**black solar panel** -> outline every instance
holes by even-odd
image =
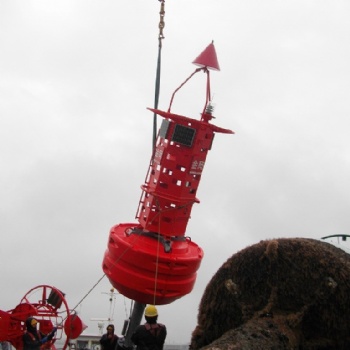
[[[193,142],[196,130],[192,128],[177,124],[175,127],[172,137],[172,141],[179,143],[186,146],[191,147]]]

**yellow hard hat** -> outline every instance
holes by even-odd
[[[153,317],[158,316],[158,313],[156,307],[153,305],[148,305],[145,309],[145,316],[149,317]]]
[[[28,317],[30,318],[27,318],[26,322],[25,320],[26,327],[33,327],[33,328],[37,325],[38,321],[34,318],[32,317]]]

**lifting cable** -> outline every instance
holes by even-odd
[[[161,57],[162,41],[164,38],[163,30],[165,26],[164,18],[165,14],[165,0],[157,0],[161,3],[160,8],[160,19],[158,27],[159,27],[158,42],[158,53],[157,64],[156,75],[155,90],[154,105],[154,109],[157,109],[158,107],[160,88],[161,63]],[[155,149],[157,133],[157,117],[156,113],[154,113],[153,120],[153,149]]]
[[[160,88],[161,63],[162,41],[164,38],[163,30],[165,26],[164,18],[165,14],[165,0],[157,0],[161,3],[160,6],[160,10],[159,15],[160,15],[158,40],[158,53],[156,74],[155,91],[154,105],[154,109],[157,109],[159,100]],[[153,301],[154,306],[156,302],[157,281],[158,277],[159,247],[160,249],[160,235],[158,231],[156,262],[155,279]],[[153,139],[152,146],[154,151],[156,147],[157,131],[157,115],[158,114],[154,113],[153,118]],[[160,227],[160,221],[159,224]]]
[[[85,295],[76,305],[72,310],[73,311],[77,310],[76,309],[84,300],[93,290],[102,280],[106,275],[104,273],[102,276]]]
[[[75,306],[72,310],[73,311],[77,310],[76,309],[89,295],[97,286],[103,279],[106,275],[105,272],[90,289]],[[139,238],[140,237],[136,237],[136,239],[132,242],[133,244],[126,248],[118,257],[114,263],[114,265],[117,265],[124,255],[133,247],[135,243]]]

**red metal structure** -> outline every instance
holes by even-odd
[[[53,326],[58,328],[55,336],[52,341],[45,344],[45,347],[55,349],[55,342],[60,340],[63,344],[59,347],[64,349],[68,346],[69,339],[76,339],[86,327],[77,315],[69,310],[68,306],[63,293],[54,287],[45,285],[40,285],[27,292],[20,302],[14,309],[7,311],[0,310],[0,341],[9,341],[14,348],[19,349],[23,349],[22,337],[25,332],[25,322],[28,317],[35,317],[38,321],[39,326],[38,328],[44,335],[49,333],[53,330]]]
[[[163,119],[157,138],[144,184],[136,216],[138,223],[125,223],[114,226],[110,232],[107,251],[104,256],[103,269],[113,286],[123,295],[140,303],[157,305],[168,304],[192,291],[203,254],[202,249],[185,235],[193,204],[199,202],[196,196],[208,152],[211,148],[215,133],[234,133],[230,130],[221,128],[210,123],[213,110],[210,103],[210,84],[208,68],[219,69],[214,47],[212,42],[193,63],[200,66],[190,77],[201,70],[207,74],[207,90],[206,101],[200,120],[194,119],[171,113],[170,109],[173,98],[178,89],[174,92],[168,112],[155,109],[149,109]]]

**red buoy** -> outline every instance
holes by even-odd
[[[172,113],[154,109],[149,110],[163,118],[154,147],[145,182],[141,187],[142,191],[136,216],[138,223],[125,223],[113,226],[110,232],[108,244],[103,261],[103,270],[113,286],[123,295],[142,304],[168,304],[192,291],[203,256],[203,250],[189,238],[185,236],[187,225],[190,218],[193,204],[198,203],[197,192],[208,154],[211,149],[215,133],[234,133],[230,130],[222,128],[210,123],[213,117],[210,102],[210,88],[208,68],[219,69],[214,47],[211,43],[193,63],[202,66],[207,76],[207,101],[200,120]]]

